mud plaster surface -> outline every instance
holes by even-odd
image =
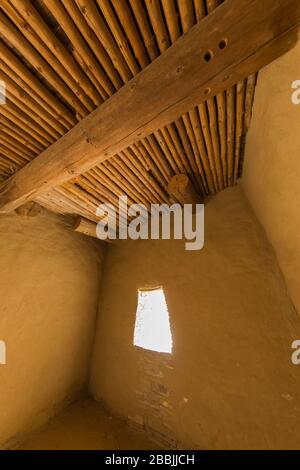
[[[37,432],[20,446],[20,450],[109,450],[126,450],[153,449],[157,447],[140,432],[131,429],[122,421],[111,416],[100,407],[102,406],[91,400],[84,400],[72,405],[50,421],[50,423],[43,429]]]
[[[5,341],[7,352],[7,365],[0,365],[0,446],[44,422],[59,408],[61,403],[75,395],[86,385],[98,303],[102,260],[102,249],[88,238],[68,231],[61,223],[61,219],[44,212],[34,218],[24,219],[16,215],[0,216],[0,339]]]

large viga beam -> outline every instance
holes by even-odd
[[[165,52],[92,113],[77,124],[74,128],[44,151],[35,159],[0,186],[0,212],[4,213],[12,210],[56,186],[60,185],[82,173],[140,139],[176,119],[184,112],[256,71],[287,51],[297,42],[300,19],[300,0],[226,0],[225,2],[178,40]]]

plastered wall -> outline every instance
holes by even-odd
[[[300,79],[300,40],[295,48],[262,70],[259,74],[255,97],[251,127],[247,139],[243,177],[242,183],[246,194],[256,214],[275,250],[280,266],[285,277],[290,295],[298,312],[300,313],[300,104],[292,104],[292,95],[296,90],[291,87],[293,82]],[[298,101],[300,96],[298,92]]]
[[[18,437],[44,422],[66,401],[73,398],[86,384],[99,293],[100,279],[102,268],[102,245],[98,242],[66,230],[59,218],[44,211],[38,217],[26,219],[13,215],[0,217],[0,340],[5,341],[7,365],[0,365],[0,447],[13,444]]]
[[[183,446],[189,448],[217,449],[254,448],[300,448],[300,367],[291,364],[291,341],[300,337],[300,323],[286,290],[286,286],[271,247],[247,203],[240,187],[223,191],[208,202],[205,213],[205,247],[199,252],[186,252],[182,241],[125,241],[109,248],[106,259],[91,374],[91,394],[113,412],[155,435],[159,442],[167,447]],[[170,314],[174,346],[172,356],[150,352],[132,346],[138,288],[151,285],[163,285]]]

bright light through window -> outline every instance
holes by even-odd
[[[164,293],[162,288],[158,288],[151,290],[138,290],[138,302],[134,335],[134,345],[146,349],[159,352],[170,353],[172,352],[172,337],[170,328],[169,315],[165,298]]]

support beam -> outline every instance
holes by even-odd
[[[290,49],[297,42],[300,19],[300,0],[264,0],[263,9],[261,0],[227,0],[179,39],[159,57],[98,108],[21,170],[0,186],[0,212],[9,212],[27,201],[32,200],[44,192],[62,184],[80,174],[165,125],[175,120],[184,112],[231,86],[264,66]]]
[[[97,224],[89,220],[82,217],[76,217],[73,221],[72,229],[77,232],[94,238],[98,238],[97,235],[96,228],[97,230]]]
[[[77,217],[73,220],[72,229],[77,232],[97,239],[100,240],[97,235],[97,224],[89,220],[82,217]],[[112,242],[108,239],[104,240],[101,240],[111,244]]]
[[[29,202],[19,207],[15,210],[16,214],[24,218],[28,218],[35,217],[42,211],[42,207],[38,204],[35,202]]]
[[[178,201],[181,205],[188,204],[200,204],[202,201],[200,195],[196,191],[192,183],[189,178],[186,174],[180,174],[172,177],[168,184],[168,192],[171,197]]]

